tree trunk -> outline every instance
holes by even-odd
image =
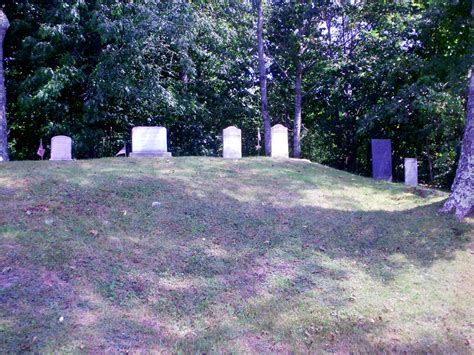
[[[429,175],[428,176],[428,181],[430,185],[432,185],[434,180],[433,167],[432,157],[431,156],[429,144],[427,142],[426,147],[426,152],[428,163],[428,171]]]
[[[458,219],[462,219],[474,211],[474,66],[472,66],[467,105],[466,125],[462,143],[461,153],[455,178],[451,189],[451,193],[448,199],[445,203],[441,211],[447,213],[454,211]]]
[[[8,149],[7,130],[6,107],[6,96],[5,83],[3,61],[3,41],[5,37],[6,32],[9,26],[9,22],[4,12],[0,8],[0,161],[9,161]]]
[[[258,55],[259,77],[261,96],[261,112],[263,120],[264,128],[264,140],[265,152],[267,156],[271,156],[271,128],[270,117],[268,111],[267,84],[267,76],[264,52],[263,39],[263,21],[264,23],[262,4],[264,0],[257,0],[257,12],[258,16],[257,21],[257,37]]]
[[[428,155],[429,172],[429,182],[432,186],[434,181],[433,167],[432,158],[431,160],[431,155]]]
[[[293,158],[300,158],[301,150],[301,138],[302,104],[302,87],[303,67],[299,59],[296,65],[295,86],[295,96],[294,119],[293,142]]]

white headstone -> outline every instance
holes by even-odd
[[[276,124],[278,125],[273,126],[271,130],[271,156],[281,158],[289,158],[288,137],[288,129],[280,124]]]
[[[50,160],[72,160],[72,140],[70,137],[61,135],[52,137],[51,142],[51,155]]]
[[[234,126],[230,126],[223,130],[223,157],[227,159],[237,159],[242,158],[241,130]]]
[[[417,159],[415,158],[404,158],[405,181],[405,185],[412,186],[417,186],[418,182],[418,170]]]
[[[130,154],[131,157],[136,156],[172,156],[167,150],[167,130],[165,127],[153,126],[140,126],[132,128],[132,151]]]

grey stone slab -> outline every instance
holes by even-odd
[[[131,157],[168,157],[172,155],[168,151],[167,144],[167,130],[165,127],[155,126],[139,126],[132,129],[132,152],[128,155]]]
[[[67,136],[60,135],[52,137],[51,142],[51,155],[50,160],[72,160],[72,139]]]
[[[237,159],[242,158],[242,149],[241,134],[241,130],[234,126],[230,126],[223,130],[223,157],[226,159]]]
[[[418,185],[418,166],[417,159],[415,158],[404,158],[404,165],[405,181],[405,185],[410,186],[414,186],[414,187]]]
[[[271,128],[271,157],[284,158],[289,158],[288,135],[288,130],[284,125],[278,124]]]
[[[372,169],[374,179],[379,180],[392,181],[392,164],[391,139],[372,139],[371,143],[372,157]]]

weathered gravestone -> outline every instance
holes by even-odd
[[[223,130],[223,157],[227,159],[238,159],[242,157],[241,131],[240,129],[234,126],[230,126]]]
[[[405,185],[412,186],[417,186],[418,182],[418,170],[417,159],[415,158],[404,158],[404,163],[405,181]]]
[[[373,178],[377,180],[381,180],[392,181],[392,164],[391,143],[390,139],[372,139],[371,143],[372,153],[372,160]]]
[[[288,129],[281,124],[277,124],[271,128],[271,157],[285,158],[289,158],[288,137]]]
[[[171,153],[167,151],[167,130],[165,127],[155,126],[141,126],[132,128],[132,152],[128,155],[131,157],[171,157]]]
[[[50,160],[72,160],[72,139],[67,136],[60,135],[52,137],[51,142],[51,155]]]

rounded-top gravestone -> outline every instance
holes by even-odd
[[[60,135],[52,137],[51,142],[51,155],[50,160],[72,160],[72,139],[67,136]]]
[[[284,125],[278,124],[271,128],[271,157],[284,158],[289,158],[288,137],[288,130]]]
[[[223,157],[226,159],[237,159],[242,158],[241,130],[234,126],[230,126],[223,130]]]

